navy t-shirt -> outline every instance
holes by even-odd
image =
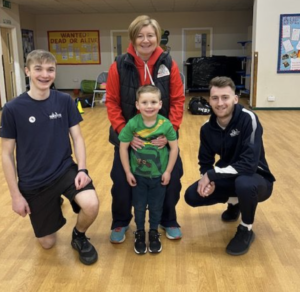
[[[17,171],[19,180],[19,188],[22,190],[30,190],[45,186],[50,183],[64,173],[68,167],[74,163],[72,157],[72,151],[69,134],[69,129],[83,120],[75,104],[70,95],[51,89],[49,98],[45,100],[40,101],[32,99],[26,92],[4,105],[2,116],[2,128],[1,137],[16,140]]]

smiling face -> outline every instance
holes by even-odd
[[[210,96],[209,100],[210,106],[211,106],[213,111],[217,117],[218,121],[223,121],[223,124],[228,124],[232,116],[234,109],[234,105],[238,103],[238,97],[230,86],[220,87],[212,86],[210,92]]]
[[[138,54],[144,61],[148,60],[158,45],[158,42],[156,34],[154,29],[151,24],[143,27],[138,34],[135,40],[134,46]]]
[[[37,90],[42,91],[49,90],[50,86],[54,82],[56,74],[56,67],[55,63],[49,62],[44,62],[40,63],[36,62],[32,62],[29,66],[25,68],[26,75],[30,78],[30,89],[33,90]]]
[[[137,108],[140,112],[143,118],[148,120],[154,118],[156,119],[156,117],[158,113],[162,106],[162,102],[160,99],[158,94],[151,92],[145,92],[140,94],[138,99],[136,102],[136,106]]]

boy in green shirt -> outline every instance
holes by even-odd
[[[170,180],[172,171],[178,155],[178,149],[177,136],[170,121],[166,118],[158,114],[162,106],[161,95],[160,91],[157,87],[150,85],[140,86],[137,92],[136,106],[140,113],[128,121],[126,125],[122,130],[119,136],[120,144],[120,154],[121,160],[126,176],[128,183],[133,187],[132,192],[132,203],[134,207],[135,219],[137,230],[135,233],[135,240],[134,249],[137,254],[145,254],[147,251],[145,240],[145,216],[147,205],[149,210],[149,220],[150,224],[149,239],[149,252],[157,253],[161,252],[162,247],[157,229],[161,219],[166,188]],[[169,149],[166,147],[160,148],[152,144],[151,141],[163,135],[168,141]],[[144,147],[134,149],[128,151],[130,144],[134,137],[138,137],[144,141]]]

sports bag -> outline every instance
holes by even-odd
[[[79,100],[81,103],[82,108],[92,107],[93,97],[93,95],[89,96],[83,97],[79,97],[75,99],[75,101],[76,105]],[[95,104],[94,105],[95,107]]]
[[[95,89],[95,85],[96,81],[90,80],[82,80],[81,83],[80,88],[81,92],[89,94],[93,93],[94,89]]]
[[[207,115],[211,114],[211,108],[207,101],[203,97],[199,96],[200,97],[192,97],[189,102],[188,106],[188,110],[194,115]]]

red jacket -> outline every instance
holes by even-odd
[[[120,103],[120,89],[119,76],[116,62],[114,62],[109,69],[108,78],[106,86],[106,105],[109,119],[114,130],[120,133],[126,122],[122,114]],[[177,132],[182,121],[185,98],[183,90],[183,86],[178,67],[175,61],[173,60],[170,76],[170,106],[169,119]],[[135,49],[131,43],[126,51],[134,57],[134,61],[140,75],[140,85],[151,84],[151,83],[148,73],[145,80],[145,64],[143,60],[135,54]],[[157,60],[164,51],[158,46],[147,62],[148,67],[151,75],[153,74],[153,68]]]

